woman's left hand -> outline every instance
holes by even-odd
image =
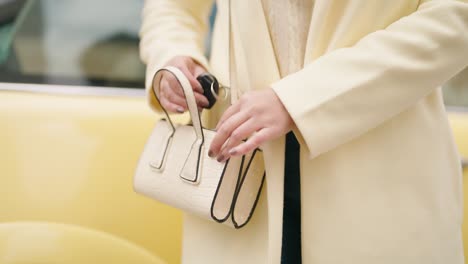
[[[270,88],[262,90],[246,92],[237,102],[229,107],[222,116],[216,128],[217,133],[211,144],[209,152],[210,157],[217,157],[218,162],[224,162],[232,156],[243,155],[253,150],[265,142],[279,137],[289,132],[293,126],[293,120],[274,91]],[[244,141],[247,137],[248,141]]]

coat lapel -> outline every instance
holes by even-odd
[[[232,25],[236,67],[236,83],[241,91],[261,89],[266,88],[274,82],[280,79],[280,74],[274,49],[262,2],[262,0],[240,1],[232,1]],[[272,156],[265,155],[267,179],[268,214],[269,232],[269,263],[278,263],[281,256],[282,234],[283,198],[284,185],[283,182],[284,177],[281,165],[285,163],[278,162],[278,158],[276,154]],[[264,145],[265,154],[270,153],[278,153],[271,151],[273,150],[284,153],[284,137]],[[258,47],[253,49],[252,46]]]
[[[261,89],[267,87],[273,82],[279,80],[280,76],[277,62],[271,38],[270,33],[262,3],[262,0],[253,0],[251,1],[232,1],[233,15],[233,33],[239,38],[234,40],[234,42],[241,42],[234,44],[237,68],[242,67],[238,72],[238,76],[246,76],[245,80],[238,80],[240,86],[245,90]],[[259,48],[252,49],[251,45],[255,45]]]

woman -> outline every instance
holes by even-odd
[[[201,72],[210,71],[223,83],[229,83],[229,64],[228,47],[232,44],[236,87],[242,95],[239,101],[229,107],[220,103],[204,118],[219,131],[210,148],[210,155],[222,162],[233,155],[240,155],[258,146],[263,148],[267,172],[267,183],[252,221],[244,229],[234,230],[186,214],[184,224],[183,261],[187,263],[281,263],[354,263],[463,263],[461,232],[462,204],[460,163],[443,106],[440,86],[468,65],[468,2],[453,0],[385,0],[377,1],[355,0],[245,0],[219,1],[210,62],[203,56],[203,42],[207,27],[206,21],[212,2],[208,0],[153,0],[145,3],[141,33],[141,57],[147,65],[147,89],[151,92],[154,73],[165,64],[178,67],[190,78],[200,108],[207,104],[195,79]],[[181,94],[166,75],[165,83],[157,93],[164,107],[174,112],[184,112],[186,108]],[[157,112],[160,108],[149,92],[150,103]],[[229,16],[232,20],[232,36],[228,38]],[[249,138],[248,143],[238,144],[242,138]]]

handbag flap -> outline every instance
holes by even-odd
[[[265,177],[265,173],[263,155],[263,151],[256,149],[247,164],[237,193],[233,205],[232,218],[235,228],[242,228],[251,218],[256,206],[261,193]]]
[[[231,157],[226,163],[222,174],[220,180],[218,187],[215,194],[211,208],[211,215],[214,220],[218,222],[224,222],[229,218],[231,210],[234,197],[237,189],[240,184],[243,164],[244,164],[244,156],[240,157]]]

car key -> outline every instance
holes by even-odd
[[[219,83],[215,77],[212,74],[208,73],[203,73],[197,77],[198,82],[200,83],[203,89],[203,94],[208,100],[209,101],[209,105],[204,108],[208,109],[211,109],[212,107],[216,102],[218,93],[219,93]]]

